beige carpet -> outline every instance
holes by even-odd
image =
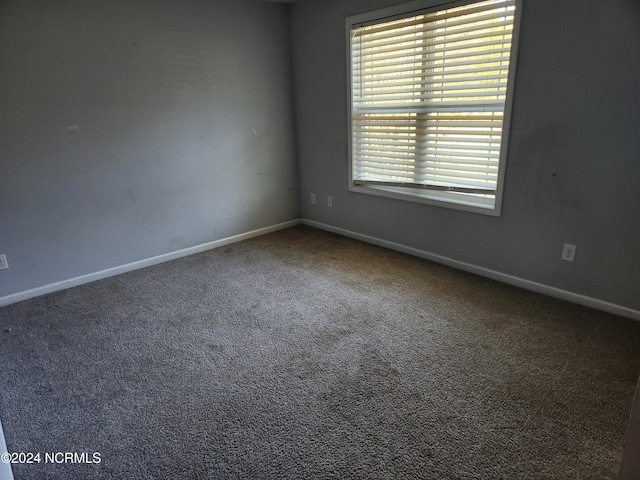
[[[303,479],[598,479],[615,478],[640,362],[640,324],[538,295],[415,258],[302,226],[0,309],[0,412],[9,451],[100,453],[100,463],[14,465],[15,479]]]

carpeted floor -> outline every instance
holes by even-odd
[[[14,465],[15,479],[334,479],[613,479],[616,475],[640,362],[640,323],[538,295],[415,258],[302,226],[0,309],[0,412],[9,451],[42,453],[42,464]],[[100,464],[44,463],[45,452],[99,453]]]

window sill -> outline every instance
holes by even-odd
[[[430,205],[498,217],[501,213],[498,207],[499,203],[496,199],[469,198],[469,195],[459,193],[428,190],[422,190],[418,191],[408,188],[373,185],[352,185],[349,186],[349,191],[357,193],[379,196],[405,201]]]

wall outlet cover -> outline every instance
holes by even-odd
[[[568,244],[564,244],[561,259],[565,261],[572,262],[574,261],[577,247],[574,245]]]

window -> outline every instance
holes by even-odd
[[[508,136],[509,108],[515,56],[515,14],[520,11],[519,0],[487,0],[473,3],[458,2],[432,9],[417,9],[420,2],[348,18],[350,95],[350,190],[495,215],[499,215]]]

